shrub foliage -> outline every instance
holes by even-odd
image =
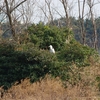
[[[37,25],[33,25],[28,28],[29,35],[30,37],[30,41],[25,44],[17,44],[10,42],[11,43],[5,42],[0,43],[0,86],[3,86],[5,90],[6,89],[7,89],[11,86],[17,81],[20,83],[22,79],[29,78],[31,82],[34,82],[40,80],[40,79],[45,77],[46,74],[49,74],[53,76],[54,77],[58,77],[62,79],[63,81],[67,81],[71,83],[69,84],[74,84],[79,80],[81,79],[80,74],[78,71],[81,69],[79,68],[83,68],[88,65],[89,65],[89,57],[93,55],[95,51],[86,46],[84,46],[74,40],[74,38],[67,44],[65,43],[66,39],[70,33],[72,36],[72,32],[67,29],[64,28],[60,29],[57,27],[50,27],[39,24]],[[54,47],[56,51],[56,54],[53,54],[49,52],[48,47],[51,43]],[[75,65],[77,67],[72,67]]]

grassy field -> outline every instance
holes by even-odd
[[[11,87],[8,91],[4,91],[1,89],[0,91],[3,91],[4,93],[2,98],[0,98],[0,100],[100,100],[99,95],[100,97],[100,94],[98,90],[97,84],[99,84],[95,81],[95,77],[99,75],[100,75],[100,64],[92,63],[90,67],[83,68],[85,69],[81,72],[82,78],[82,80],[75,85],[73,86],[70,85],[66,88],[65,89],[62,83],[59,79],[60,78],[53,79],[55,78],[52,78],[48,75],[42,80],[39,82],[34,83],[30,83],[29,79],[26,79],[19,84],[17,86],[17,81],[15,85]]]

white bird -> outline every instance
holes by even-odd
[[[52,45],[48,46],[50,47],[50,51],[51,53],[55,53],[55,51]]]

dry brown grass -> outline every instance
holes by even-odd
[[[100,70],[99,66],[100,64],[97,64],[93,65],[94,66],[83,68],[85,69],[81,72],[82,78],[82,80],[76,85],[72,87],[72,86],[67,87],[69,88],[64,88],[61,81],[58,78],[54,79],[47,75],[44,79],[39,82],[31,84],[29,81],[29,79],[27,79],[21,82],[21,84],[12,86],[7,92],[5,92],[4,96],[0,100],[100,100],[100,99],[97,94],[99,93],[98,90],[97,86],[97,82],[95,81],[95,77],[98,75],[100,75]]]

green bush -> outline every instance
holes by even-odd
[[[74,41],[74,43],[68,44],[63,48],[62,49],[59,54],[59,58],[60,60],[64,60],[65,62],[69,62],[70,64],[74,63],[75,64],[79,67],[89,66],[88,65],[90,64],[89,57],[94,56],[92,55],[96,54],[95,50],[91,49],[87,46],[84,46],[79,43]]]
[[[22,46],[23,50],[21,51],[16,51],[15,49],[11,49],[15,47],[13,47],[11,48],[10,44],[6,45],[3,45],[3,47],[1,43],[0,47],[2,47],[2,49],[0,49],[0,86],[4,86],[5,89],[9,88],[12,85],[17,81],[20,83],[21,80],[26,78],[30,78],[31,82],[33,82],[39,80],[39,79],[44,77],[47,74],[51,73],[54,68],[54,63],[56,63],[57,59],[55,55],[53,55],[47,51],[41,50],[38,49],[40,48],[33,46],[32,48],[32,44],[27,44],[24,46]]]
[[[34,24],[28,28],[28,31],[30,35],[31,41],[32,42],[40,48],[45,49],[47,49],[50,44],[52,44],[56,51],[62,50],[61,49],[64,45],[65,47],[65,42],[67,37],[70,33],[73,34],[69,31],[68,30],[68,29],[63,28],[59,28],[55,26],[48,26],[40,24],[34,25]]]
[[[92,56],[97,55],[94,50],[89,48],[89,47],[81,45],[80,43],[76,42],[74,38],[72,36],[69,44],[65,43],[67,37],[68,39],[70,35],[73,36],[71,31],[65,28],[58,29],[60,28],[52,26],[54,27],[45,26],[41,24],[36,24],[38,25],[33,25],[28,28],[29,35],[31,39],[30,38],[30,43],[29,41],[18,45],[19,44],[13,43],[9,43],[8,41],[3,43],[0,43],[0,86],[4,86],[5,89],[9,88],[12,85],[17,81],[20,83],[21,80],[27,78],[29,78],[31,82],[34,82],[40,80],[40,79],[45,77],[46,74],[49,74],[53,76],[54,77],[58,77],[62,79],[64,81],[70,82],[70,84],[75,84],[81,77],[79,72],[81,68],[84,68],[84,66],[88,66],[90,64],[89,59]],[[48,47],[51,43],[54,47],[56,51],[56,53],[54,54],[50,53],[48,49]]]

